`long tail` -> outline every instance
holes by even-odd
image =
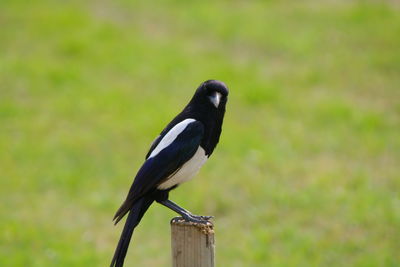
[[[132,235],[135,228],[139,223],[144,214],[150,206],[153,203],[154,199],[147,196],[144,196],[136,201],[130,210],[123,229],[121,236],[114,254],[110,267],[122,267],[124,262]]]

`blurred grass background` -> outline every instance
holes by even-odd
[[[146,1],[20,1],[2,0],[0,6],[0,266],[108,266],[123,224],[113,227],[112,216],[123,200],[151,142],[188,101],[199,84],[206,79],[221,79],[231,90],[223,133],[219,147],[197,177],[171,194],[172,199],[195,213],[216,216],[217,266],[400,266],[400,6],[397,1],[219,1],[157,1],[151,4]],[[136,230],[126,261],[127,266],[170,266],[169,221],[175,214],[155,203]]]

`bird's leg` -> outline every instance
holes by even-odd
[[[159,201],[159,203],[167,207],[181,215],[186,221],[191,221],[197,223],[204,223],[208,221],[208,220],[212,218],[212,216],[202,216],[194,215],[185,209],[179,206],[175,203],[167,199],[165,200]]]

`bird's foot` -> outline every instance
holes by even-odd
[[[213,216],[202,216],[190,214],[188,214],[182,217],[186,221],[196,223],[203,224],[207,224],[212,217],[213,219]]]
[[[213,216],[208,216],[194,215],[193,214],[191,215],[197,219],[204,220],[206,220],[207,221],[215,217]]]

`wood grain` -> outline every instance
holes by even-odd
[[[172,257],[172,267],[214,267],[215,262],[214,253],[215,246],[214,233],[214,227],[211,222],[207,222],[207,224],[198,224],[184,221],[181,217],[177,217],[171,220],[171,235]]]

